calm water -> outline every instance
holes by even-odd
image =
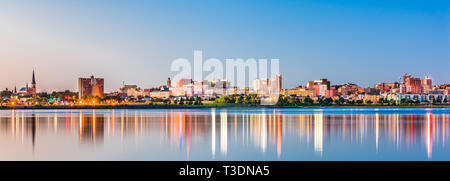
[[[381,160],[450,160],[449,134],[450,124],[450,108],[429,109],[416,108],[412,109],[180,109],[122,110],[0,110],[0,160],[236,160]]]

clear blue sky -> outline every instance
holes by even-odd
[[[406,72],[416,76],[430,75],[436,83],[450,83],[450,1],[418,0],[350,0],[259,1],[255,0],[241,1],[237,0],[229,1],[185,1],[181,0],[147,1],[78,0],[74,1],[42,0],[17,1],[12,0],[0,0],[0,89],[12,88],[16,83],[19,87],[30,81],[32,68],[36,69],[39,90],[46,91],[70,89],[76,91],[77,77],[94,75],[106,78],[106,91],[118,90],[124,80],[126,84],[136,84],[144,88],[164,84],[170,72],[170,62],[177,58],[187,58],[193,60],[193,50],[203,50],[205,58],[279,58],[284,88],[289,88],[313,79],[328,78],[334,84],[353,82],[365,87],[375,83],[395,81]]]

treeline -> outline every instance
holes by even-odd
[[[227,96],[224,96],[213,98],[202,99],[201,97],[188,97],[174,98],[172,97],[167,99],[159,98],[152,99],[151,104],[158,103],[168,105],[172,104],[179,105],[203,105],[205,100],[206,101],[210,102],[208,103],[221,104],[230,104],[251,105],[259,105],[260,103],[260,99],[256,96],[258,95],[231,95]]]
[[[433,99],[430,101],[421,102],[416,99],[415,100],[407,99],[406,98],[402,99],[398,102],[392,99],[381,98],[376,102],[369,100],[364,101],[362,100],[352,100],[344,99],[342,96],[337,99],[327,98],[319,98],[314,100],[308,96],[306,97],[297,97],[280,95],[278,100],[277,105],[282,106],[306,106],[315,105],[319,106],[342,105],[373,105],[371,104],[382,105],[392,106],[401,105],[407,105],[430,104],[438,104],[443,103],[445,104],[449,102],[446,98],[443,100],[438,99],[436,100]]]
[[[319,98],[315,101],[311,98],[309,96],[305,97],[297,97],[280,95],[278,100],[277,105],[282,106],[301,106],[318,105],[323,106],[332,105],[333,103],[339,105],[348,103],[345,99],[342,98],[342,97],[334,101],[333,100],[332,98]],[[362,100],[360,103],[359,99],[357,103],[352,101],[351,103],[356,104],[362,104]]]
[[[78,93],[76,92],[72,92],[68,90],[64,90],[66,91],[55,91],[51,93],[43,92],[37,93],[36,97],[34,98],[32,94],[24,95],[18,95],[17,98],[20,99],[24,98],[29,102],[31,102],[37,105],[44,105],[48,104],[49,100],[53,99],[66,100],[70,101],[70,100],[74,101],[78,99]],[[5,104],[3,103],[7,103],[8,98],[13,98],[12,96],[14,95],[13,92],[4,90],[0,92],[0,103]]]
[[[191,97],[184,99],[185,98],[181,98],[178,100],[175,99],[174,102],[174,104],[183,105],[202,105],[202,103],[203,99],[200,97]],[[166,99],[163,99],[164,103],[169,104],[170,104],[170,100]]]
[[[214,102],[220,104],[239,104],[252,105],[256,105],[260,104],[261,101],[260,100],[257,96],[257,95],[252,94],[250,95],[244,95],[228,96],[224,96],[217,98],[216,98]]]

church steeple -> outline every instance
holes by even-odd
[[[32,86],[36,84],[35,78],[35,74],[33,69],[32,78],[32,83],[31,81]]]
[[[29,90],[27,87],[27,94],[30,94],[34,96],[32,97],[36,97],[36,93],[37,91],[36,86],[35,73],[33,68],[32,79],[31,83],[31,87]]]

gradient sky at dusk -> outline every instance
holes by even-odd
[[[439,1],[427,0],[420,1],[408,0],[373,0],[355,1],[351,0],[331,1],[324,0],[284,1],[251,0],[245,1],[184,1],[180,0],[150,1],[75,0],[71,1],[45,0],[30,0],[26,1],[0,0],[0,89],[26,86],[25,82],[30,82],[32,69],[36,70],[38,91],[48,91],[69,89],[75,91],[77,87],[77,78],[93,75],[105,78],[105,88],[107,92],[119,89],[123,80],[127,84],[136,84],[144,88],[164,84],[170,74],[170,63],[177,58],[186,58],[193,61],[193,50],[203,50],[203,58],[218,58],[222,60],[226,58],[280,58],[280,71],[283,76],[283,88],[290,88],[314,79],[327,78],[334,84],[341,84],[349,81],[365,87],[371,86],[375,83],[396,81],[406,72],[419,77],[430,75],[436,83],[450,83],[450,2],[446,0]]]

